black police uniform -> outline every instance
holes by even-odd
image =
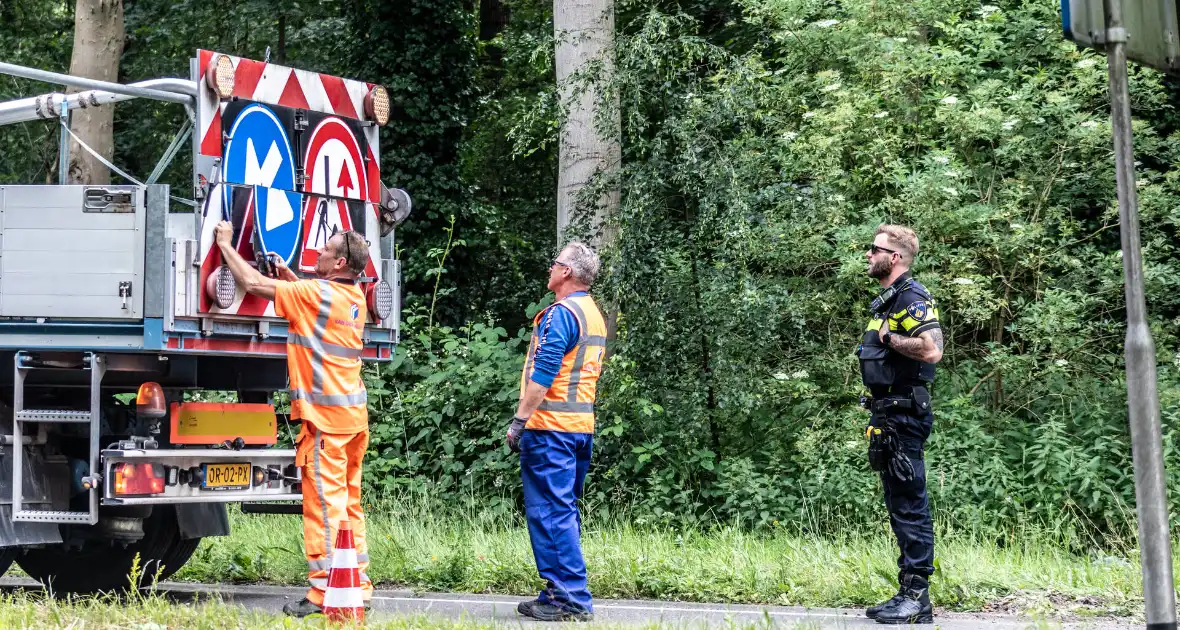
[[[899,449],[907,456],[913,470],[912,479],[900,480],[887,467],[880,471],[886,506],[900,552],[898,559],[899,579],[905,589],[907,575],[920,576],[923,585],[934,571],[934,535],[927,494],[924,460],[924,444],[931,431],[933,418],[929,388],[935,373],[935,365],[909,358],[882,343],[878,334],[884,322],[890,334],[913,338],[925,332],[940,329],[936,304],[930,293],[907,273],[898,279],[875,300],[872,316],[857,352],[860,360],[863,382],[872,395],[870,427],[893,427]],[[870,617],[876,613],[870,608]]]

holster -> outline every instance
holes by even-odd
[[[889,462],[894,456],[898,449],[898,437],[895,429],[886,422],[885,426],[870,426],[865,430],[868,437],[868,459],[871,469],[877,472],[885,471]]]

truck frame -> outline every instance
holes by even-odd
[[[190,557],[203,537],[229,535],[228,503],[239,503],[248,512],[300,513],[302,479],[291,448],[278,448],[279,435],[294,436],[290,420],[275,412],[276,396],[286,389],[286,324],[268,303],[253,301],[234,283],[212,242],[212,226],[224,219],[234,223],[237,246],[263,270],[276,256],[307,277],[306,258],[322,232],[343,228],[361,231],[371,244],[372,263],[361,279],[369,301],[363,358],[368,361],[390,360],[399,340],[401,288],[393,231],[411,211],[409,195],[380,184],[378,127],[388,122],[389,101],[383,87],[205,51],[196,51],[188,79],[166,78],[121,85],[0,62],[0,73],[84,89],[74,94],[55,93],[0,103],[0,125],[56,118],[60,123],[59,184],[0,185],[0,574],[14,562],[58,593],[85,593],[133,587],[172,575]],[[132,184],[67,185],[70,110],[147,97],[182,106],[186,123],[144,183],[107,164]],[[191,135],[194,168],[190,201],[155,183]],[[257,152],[258,133],[236,123],[250,112],[273,117],[288,145],[276,168],[272,153]],[[205,390],[238,393],[233,401],[209,400]],[[286,184],[275,183],[275,169],[293,172]],[[141,568],[139,585],[129,579],[136,557]],[[243,172],[239,151],[245,143],[250,151]],[[315,141],[321,127],[334,135],[327,141]],[[294,233],[294,246],[271,247]]]

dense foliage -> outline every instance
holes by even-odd
[[[1122,364],[1123,290],[1104,58],[1061,41],[1055,1],[1005,0],[983,5],[967,0],[711,0],[619,1],[617,87],[624,127],[619,236],[595,293],[620,305],[620,327],[602,387],[595,463],[587,496],[592,510],[628,509],[640,522],[728,522],[826,532],[883,525],[877,482],[865,465],[855,346],[875,284],[865,276],[864,250],[880,221],[912,223],[923,242],[916,273],[939,299],[949,346],[935,385],[937,427],[927,450],[935,511],[946,526],[1002,536],[1045,526],[1082,545],[1101,534],[1125,541],[1134,507]],[[386,180],[412,190],[419,210],[399,236],[410,288],[402,346],[394,362],[369,370],[373,425],[372,481],[377,488],[423,488],[444,496],[477,495],[511,508],[519,481],[500,439],[515,402],[527,320],[543,300],[543,270],[555,249],[553,207],[559,110],[553,83],[552,4],[543,0],[485,0],[479,8],[458,0],[295,2],[279,17],[264,3],[162,5],[127,0],[128,40],[122,71],[126,81],[185,72],[189,51],[200,46],[259,58],[281,39],[286,63],[387,83],[399,108],[382,138]],[[1134,69],[1132,82],[1148,302],[1157,348],[1170,487],[1180,489],[1180,361],[1178,357],[1180,172],[1174,168],[1175,96],[1160,74]],[[71,6],[20,2],[0,6],[0,49],[8,59],[59,70],[68,62]],[[180,122],[177,112],[138,104],[119,107],[117,161],[145,174]],[[0,127],[0,181],[42,181],[53,174],[52,126]],[[34,94],[29,83],[0,79],[0,97]],[[170,169],[171,182],[184,185],[186,162]],[[156,125],[134,123],[152,111]]]

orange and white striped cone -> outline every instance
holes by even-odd
[[[332,563],[322,609],[327,619],[334,622],[353,621],[359,622],[364,620],[364,605],[356,550],[350,521],[344,520],[339,523],[335,546],[332,553]]]

